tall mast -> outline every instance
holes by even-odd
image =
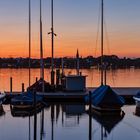
[[[43,55],[43,44],[42,31],[42,0],[40,0],[40,77],[43,81],[44,79],[44,68]]]
[[[54,85],[54,27],[53,14],[53,0],[51,2],[51,21],[52,25],[51,29],[52,33],[52,58],[51,65],[52,69],[51,74],[51,85]]]
[[[103,25],[104,17],[104,4],[103,0],[101,0],[101,85],[103,85],[103,54],[104,56],[103,48],[104,46],[103,47],[104,41],[104,29]]]
[[[29,88],[31,84],[31,0],[29,0]]]
[[[54,24],[53,11],[53,0],[51,0],[51,32],[47,33],[53,35],[51,36],[52,40],[52,51],[51,54],[52,52],[51,66],[51,85],[54,85],[54,36],[56,36],[56,34],[54,32]]]
[[[44,68],[43,55],[43,43],[42,30],[42,0],[40,0],[40,77],[42,80],[42,92],[44,92]]]

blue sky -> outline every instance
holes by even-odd
[[[94,53],[98,23],[99,8],[100,0],[54,0],[54,17],[55,31],[58,35],[56,42],[56,54],[61,55],[68,50],[64,47],[71,47],[70,52],[73,53],[75,48],[76,47],[81,49],[81,52],[83,52],[85,48],[81,44],[83,39],[83,44],[87,44],[86,55],[91,54],[92,49]],[[138,55],[139,46],[139,42],[138,37],[140,34],[140,7],[139,9],[140,4],[140,0],[104,0],[105,8],[105,19],[107,27],[108,37],[110,41],[110,48],[114,51],[111,53],[117,54],[121,56],[126,56],[124,55],[133,56]],[[4,0],[0,2],[0,15],[1,19],[0,26],[1,33],[0,36],[2,40],[5,40],[5,48],[9,49],[8,45],[12,44],[12,41],[18,38],[24,42],[25,40],[25,44],[18,44],[21,51],[24,45],[27,45],[28,39],[28,0]],[[39,51],[38,43],[37,42],[39,39],[39,0],[31,0],[32,4],[32,28],[33,40],[36,40],[36,44],[34,46],[34,51]],[[50,30],[50,4],[51,0],[42,0],[43,10],[43,35],[46,39],[44,44],[50,46],[50,39],[47,34]],[[132,52],[119,54],[119,49],[117,50],[115,45],[114,45],[113,41],[122,41],[122,45],[119,43],[118,49],[124,47],[124,49],[128,48],[128,49],[132,50],[133,46],[135,51]],[[10,51],[11,55],[16,55],[15,51]],[[50,49],[48,46],[48,53],[45,54],[46,56],[49,55]],[[62,44],[62,47],[59,47],[62,41],[66,42]],[[27,50],[23,52],[26,57]],[[6,45],[6,41],[10,43]],[[77,45],[79,41],[79,46]],[[0,46],[4,45],[2,43]],[[72,41],[74,45],[72,45]],[[61,53],[60,48],[62,51]],[[129,45],[126,44],[129,43]],[[84,55],[84,53],[81,54]]]

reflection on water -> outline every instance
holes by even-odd
[[[92,114],[92,116],[94,119],[95,120],[101,125],[101,135],[102,139],[107,137],[116,126],[116,124],[117,126],[119,122],[120,123],[123,119],[125,115],[125,114],[123,111],[121,114],[117,114],[111,115],[113,114],[107,114],[105,115],[99,114],[95,112],[95,113]]]
[[[123,109],[125,113],[119,116],[102,116],[96,113],[89,116],[85,109],[85,105],[81,104],[50,104],[50,106],[46,107],[40,111],[31,116],[27,116],[27,115],[23,117],[19,116],[12,116],[11,114],[10,105],[4,105],[5,114],[1,115],[0,120],[0,138],[3,140],[10,140],[8,139],[21,140],[78,140],[76,139],[85,140],[122,140],[126,139],[129,140],[139,140],[140,134],[140,117],[138,117],[134,114],[135,110],[135,106],[124,106]]]
[[[125,87],[139,87],[140,83],[140,69],[120,69],[116,70],[108,70],[107,73],[107,83],[114,87],[114,86]],[[0,90],[6,90],[6,91],[10,89],[10,77],[13,77],[13,90],[21,91],[22,86],[20,85],[23,83],[25,83],[25,87],[29,86],[28,85],[28,69],[0,69]],[[95,87],[99,86],[100,82],[100,71],[96,69],[83,69],[81,70],[84,75],[87,75],[87,81],[86,86],[89,87]],[[36,81],[36,77],[39,77],[40,75],[40,70],[38,69],[32,69],[31,72],[31,83],[33,83]],[[45,69],[45,79],[48,81],[50,81],[50,69]],[[69,73],[74,74],[75,72],[75,70],[70,69],[66,69],[65,72],[67,74]]]

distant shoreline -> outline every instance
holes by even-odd
[[[103,59],[104,65],[105,65],[107,69],[118,69],[135,68],[140,68],[140,58],[129,58],[123,57],[125,58],[119,58],[118,56],[114,55],[104,55]],[[0,68],[28,68],[29,66],[29,58],[24,58],[20,57],[22,58],[0,58]],[[101,57],[96,57],[96,58],[92,56],[88,56],[86,57],[80,57],[79,60],[79,64],[81,69],[88,69],[95,68],[100,69],[101,67]],[[76,64],[77,60],[76,58],[68,57],[63,57],[63,64],[64,68],[70,69],[74,69],[76,68]],[[31,68],[40,68],[40,59],[35,59],[31,58]],[[62,59],[61,57],[59,58],[54,58],[54,67],[57,68],[61,68],[62,66]],[[49,58],[44,58],[44,68],[51,68],[51,57],[47,57]]]

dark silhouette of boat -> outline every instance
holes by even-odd
[[[91,99],[92,109],[96,110],[100,112],[107,112],[105,113],[110,112],[108,113],[113,112],[120,112],[121,110],[121,108],[125,103],[124,99],[121,96],[117,95],[118,94],[114,91],[113,91],[111,87],[107,85],[101,85],[101,86],[96,89],[96,90],[91,93]],[[85,98],[85,101],[89,103],[90,99],[90,98],[88,94]]]
[[[44,85],[44,92],[48,92],[52,91],[50,84],[41,78],[39,80],[34,83],[34,84],[27,88],[27,91],[34,91],[34,90],[38,92],[42,92],[42,88]]]
[[[92,108],[98,111],[103,112],[119,112],[121,111],[121,107],[123,106],[125,102],[123,98],[115,93],[115,91],[113,91],[111,87],[107,85],[101,85],[101,86],[96,89],[96,90],[91,93],[91,100]],[[86,102],[89,102],[90,98],[89,100],[89,96],[88,94],[85,98]]]
[[[106,83],[106,63],[104,61],[104,2],[105,1],[101,0],[101,86],[99,86],[95,91],[89,92],[91,93],[90,97],[89,95],[85,97],[85,101],[92,104],[92,108],[98,111],[103,112],[120,112],[121,110],[121,108],[124,104],[125,103],[123,98],[115,93],[112,88],[108,85]]]
[[[36,106],[40,106],[42,103],[43,98],[41,96],[37,95],[36,94],[31,92],[26,92],[28,93],[23,93],[19,95],[12,98],[11,100],[11,104],[10,104],[12,108],[23,110],[29,110],[33,108],[34,108],[35,104]]]

